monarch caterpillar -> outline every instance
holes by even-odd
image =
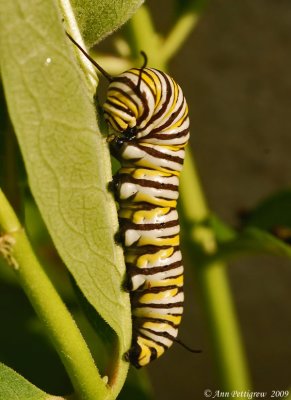
[[[188,107],[181,88],[169,75],[152,68],[133,68],[115,77],[109,75],[67,34],[71,40],[88,58],[110,82],[106,100],[103,106],[105,119],[118,135],[111,135],[109,139],[111,152],[121,162],[121,167],[113,178],[112,187],[119,206],[118,215],[120,227],[120,236],[124,247],[128,286],[131,301],[133,325],[132,345],[124,357],[137,368],[143,367],[160,356],[176,341],[180,343],[176,338],[183,311],[183,268],[182,257],[179,246],[179,233],[180,229],[176,207],[178,198],[179,176],[183,163],[185,153],[184,149],[189,139],[189,126]]]

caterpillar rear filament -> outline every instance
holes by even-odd
[[[179,236],[180,229],[176,207],[179,194],[179,175],[183,166],[184,150],[189,138],[189,121],[187,104],[182,91],[178,84],[168,75],[155,69],[142,67],[131,69],[115,77],[105,74],[110,82],[106,101],[103,107],[105,118],[116,134],[110,137],[110,146],[112,154],[121,162],[121,167],[112,180],[116,199],[119,204],[118,214],[120,227],[120,235],[124,248],[127,276],[127,282],[130,293],[132,311],[133,329],[132,345],[126,354],[126,359],[137,368],[143,367],[163,354],[176,340],[183,311],[183,263],[179,245],[180,241]],[[84,50],[68,35],[85,55]],[[94,65],[100,70],[99,65],[90,58]]]

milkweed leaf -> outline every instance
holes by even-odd
[[[243,254],[247,255],[252,254],[262,254],[267,253],[273,255],[286,257],[291,258],[291,246],[276,237],[270,233],[261,229],[253,227],[248,227],[234,238],[234,239],[220,244],[217,251],[215,258],[224,259],[228,259]]]
[[[0,364],[0,399],[3,400],[53,400],[61,399],[61,397],[53,397],[48,395],[29,382],[24,378],[13,370],[1,363]]]
[[[254,209],[250,211],[246,217],[245,226],[251,226],[258,227],[262,229],[269,230],[277,226],[283,226],[291,228],[291,215],[290,211],[291,199],[291,189],[288,190],[280,191],[267,198],[257,205]]]
[[[132,0],[128,1],[118,0],[71,0],[72,7],[78,23],[78,25],[87,46],[91,47],[105,37],[117,29],[128,20],[143,2],[143,0]]]
[[[109,154],[105,139],[99,132],[92,96],[88,91],[83,75],[75,62],[71,45],[65,35],[60,12],[52,1],[45,2],[28,0],[24,2],[16,0],[12,2],[2,2],[0,6],[1,22],[0,31],[1,73],[11,119],[14,126],[27,171],[31,190],[56,247],[60,255],[86,298],[118,335],[122,354],[130,346],[130,307],[128,295],[121,290],[125,269],[121,250],[115,245],[113,237],[117,229],[117,221],[116,210],[113,198],[107,189],[108,182],[111,178]]]

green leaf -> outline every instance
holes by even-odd
[[[62,399],[59,397],[50,396],[45,393],[29,382],[20,375],[13,370],[1,363],[0,364],[0,400],[37,400]]]
[[[262,229],[269,230],[277,226],[291,227],[291,190],[284,190],[273,195],[265,200],[261,203],[247,216],[246,225],[249,226],[254,226],[258,227]]]
[[[269,233],[260,229],[252,228],[247,228],[242,234],[240,239],[249,249],[253,249],[256,253],[257,251],[262,252],[266,252],[270,254],[291,257],[291,248],[289,245],[278,239]]]
[[[291,199],[291,190],[284,190],[266,199],[247,215],[243,222],[245,227],[241,232],[237,232],[233,231],[215,216],[211,216],[209,222],[216,235],[219,246],[217,256],[220,258],[228,258],[243,253],[247,254],[264,253],[288,257],[291,257],[291,248],[290,244],[291,236],[291,215],[290,211]]]
[[[291,247],[285,243],[269,233],[260,229],[252,227],[247,228],[233,240],[231,240],[220,245],[216,255],[213,257],[221,259],[227,259],[231,257],[243,254],[257,254],[266,253],[279,256],[283,256],[291,258]]]
[[[121,290],[125,269],[121,250],[115,245],[113,237],[118,227],[115,204],[112,195],[107,192],[107,184],[111,178],[109,154],[105,138],[99,133],[92,96],[87,86],[83,75],[76,64],[70,43],[65,35],[59,11],[51,1],[37,2],[30,0],[23,2],[16,0],[12,2],[2,2],[0,6],[1,23],[0,28],[1,72],[9,110],[27,170],[31,190],[56,247],[60,255],[86,298],[114,330],[119,336],[121,354],[128,349],[130,342],[130,328],[131,322],[129,296]]]
[[[91,47],[102,39],[116,30],[129,19],[143,2],[143,0],[94,0],[96,1],[88,0],[72,0],[71,3],[75,15],[81,32],[87,46]]]

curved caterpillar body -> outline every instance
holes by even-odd
[[[133,323],[132,346],[126,354],[126,359],[138,368],[143,367],[161,355],[176,341],[192,352],[201,352],[197,350],[192,350],[176,339],[183,311],[183,266],[179,243],[179,234],[180,230],[176,208],[178,196],[179,175],[182,168],[185,154],[184,150],[189,138],[189,126],[188,107],[182,91],[178,84],[167,74],[152,68],[133,68],[115,77],[111,76],[89,56],[67,31],[66,35],[90,61],[110,82],[106,101],[103,106],[105,118],[118,135],[110,135],[109,140],[112,154],[121,162],[121,167],[112,179],[115,196],[119,203],[120,236],[124,246],[128,286],[130,292]],[[142,53],[144,57],[146,64],[146,55]]]
[[[119,203],[120,235],[124,246],[127,275],[132,307],[133,331],[132,346],[125,356],[135,367],[140,368],[161,355],[170,347],[177,336],[183,310],[183,266],[179,243],[179,224],[176,206],[178,197],[179,175],[184,161],[184,148],[189,138],[189,125],[188,108],[181,89],[173,79],[163,72],[149,68],[137,69],[133,68],[112,79],[108,89],[107,99],[103,107],[106,120],[119,135],[110,137],[112,154],[122,163],[113,180],[115,196]]]

